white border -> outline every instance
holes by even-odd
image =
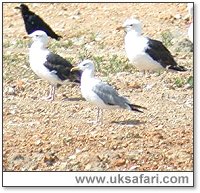
[[[199,111],[200,107],[199,106],[200,102],[199,97],[199,86],[200,76],[198,75],[200,71],[199,68],[198,61],[199,57],[197,53],[198,51],[199,39],[197,35],[199,32],[198,27],[199,25],[196,21],[195,26],[196,41],[195,43],[196,57],[195,61],[196,65],[195,70],[195,116],[196,120],[194,124],[195,124],[195,140],[196,144],[195,151],[195,173],[194,171],[195,179],[195,188],[178,188],[180,189],[174,188],[167,189],[161,188],[163,189],[158,189],[158,191],[167,192],[171,191],[174,192],[191,192],[189,191],[196,192],[200,192],[200,187],[198,182],[200,181],[199,176],[198,178],[197,172],[198,174],[200,173],[199,168],[200,168],[199,164],[200,162],[199,158],[200,152],[200,140],[197,139],[200,137],[199,132],[200,127],[199,126],[199,119],[197,119],[199,116]],[[189,2],[195,2],[195,18],[199,18],[199,1],[195,0],[196,1],[186,1]],[[37,189],[28,189],[28,191],[33,192],[51,192],[55,190],[51,189],[46,188],[41,191]],[[155,188],[151,189],[143,189],[143,191],[140,187],[141,192],[155,192]],[[109,0],[110,3],[111,2],[134,2],[129,0],[122,1],[124,0]],[[138,189],[125,189],[122,191],[130,192],[137,192]],[[18,192],[22,192],[22,189],[17,188],[19,189],[9,189],[10,192],[11,191]],[[150,2],[178,2],[176,1],[162,1],[164,0],[158,1],[154,0]],[[55,1],[47,0],[43,0],[42,2],[62,2],[63,1],[59,1],[53,0]],[[7,174],[3,173],[4,177],[7,176],[4,180],[5,183],[5,181],[10,174],[8,172]],[[6,192],[9,190],[1,187],[1,192]],[[34,180],[38,178],[37,174],[37,172],[34,173],[35,177],[31,179]],[[23,1],[14,1],[12,0],[8,2],[26,2],[28,1],[21,0]],[[72,1],[68,0],[63,2],[82,2],[74,0]],[[86,191],[89,192],[89,190],[83,189],[78,189],[82,192]],[[99,189],[93,190],[95,189],[91,189],[92,192],[99,192]],[[115,191],[120,191],[121,193],[122,189],[115,189]],[[147,2],[145,1],[139,0],[141,1],[133,1],[136,2]],[[22,181],[23,179],[18,178],[17,181]],[[93,0],[92,2],[100,2],[97,0]],[[56,179],[56,181],[60,181],[60,177]],[[90,2],[92,1],[90,0],[86,1],[81,1],[84,2]],[[2,182],[2,175],[0,175],[0,179]],[[109,2],[105,0],[104,0],[100,1],[103,2]],[[185,1],[179,0],[179,2],[187,2]],[[106,192],[106,188],[102,191]],[[2,60],[2,53],[1,55],[1,62]],[[14,180],[15,181],[17,176],[16,175]],[[31,1],[28,2],[36,2],[31,0]],[[42,1],[36,1],[40,3]],[[1,38],[2,36],[2,30],[1,32]],[[24,174],[28,174],[25,171]],[[46,179],[42,179],[46,181],[48,180]],[[41,174],[41,172],[39,173],[38,171],[38,174]],[[12,174],[14,178],[14,173]],[[1,154],[0,154],[1,157],[3,155]],[[27,189],[24,191],[27,192]],[[2,9],[2,5],[1,3],[1,7]],[[6,4],[6,1],[2,1],[5,2]],[[27,178],[26,175],[25,178]],[[2,135],[1,138],[2,140]],[[2,158],[1,161],[2,163]],[[59,171],[58,174],[60,173]]]
[[[176,186],[176,187],[180,186],[193,187],[193,172],[3,172],[3,186],[12,187],[29,186],[73,186],[75,187],[82,186],[80,187],[87,186],[93,187],[92,186],[98,187],[107,186],[115,187],[118,186],[130,187],[137,186],[147,187],[154,186],[158,187],[161,186]],[[94,182],[87,183],[86,179],[90,178],[95,179]],[[105,179],[104,183],[97,182],[97,178],[101,178]],[[85,180],[82,182],[77,182],[76,178],[80,179],[80,178]],[[176,182],[179,178],[180,183]]]

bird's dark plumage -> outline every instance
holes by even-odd
[[[28,6],[24,4],[21,4],[20,7],[16,7],[16,9],[20,9],[24,22],[26,31],[29,35],[30,34],[37,30],[41,30],[47,33],[47,35],[54,39],[58,40],[62,37],[58,35],[51,29],[51,28],[48,24],[44,22],[42,18],[41,18],[33,12],[29,10]]]
[[[54,71],[57,76],[63,81],[68,79],[69,81],[73,82],[80,83],[81,77],[82,72],[80,71],[74,71],[72,72],[70,71],[73,67],[71,63],[65,59],[58,55],[53,53],[51,53],[47,55],[46,62],[45,61],[44,66],[50,70],[50,71]]]
[[[162,43],[162,42],[148,38],[148,46],[146,50],[144,51],[148,54],[156,61],[162,65],[165,68],[177,71],[187,71],[187,69],[185,67],[181,66],[178,65],[174,59],[170,52]]]
[[[139,105],[131,104],[129,104],[130,107],[132,111],[136,111],[142,113],[144,112],[139,109],[146,109],[144,110],[148,109]]]

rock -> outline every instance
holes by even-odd
[[[16,109],[12,109],[10,112],[10,114],[14,115],[15,113],[16,115],[17,110]]]
[[[126,160],[122,158],[121,158],[117,160],[116,160],[114,164],[114,166],[118,166],[117,167],[124,165],[126,162]]]
[[[75,151],[77,155],[79,153],[82,152],[82,150],[78,148],[77,147]]]
[[[42,143],[41,139],[38,139],[35,143],[35,145],[41,145]]]
[[[72,137],[65,137],[63,138],[63,142],[66,146],[67,145],[72,141]]]
[[[183,17],[179,14],[177,14],[173,16],[175,17],[173,18],[177,19],[181,19]]]
[[[185,38],[186,39],[184,39],[176,44],[174,46],[175,51],[178,52],[193,52],[193,44],[190,40]]]
[[[15,88],[11,87],[8,87],[7,90],[7,94],[12,95],[16,95]]]
[[[152,90],[152,89],[154,85],[155,84],[147,84],[144,89],[148,91]]]
[[[128,84],[128,88],[138,89],[142,87],[141,86],[138,82],[131,82],[129,83]]]
[[[48,156],[50,155],[44,157],[44,163],[48,164],[46,165],[48,166],[52,166],[53,165],[59,160],[57,156],[53,155],[54,156]]]
[[[68,157],[68,158],[72,160],[76,159],[76,155],[75,154]]]
[[[88,164],[86,165],[84,170],[87,170],[85,171],[91,170],[91,166],[92,168],[91,164]]]
[[[16,155],[13,159],[14,160],[24,160],[24,157],[21,155],[20,154]]]
[[[136,171],[136,168],[140,167],[137,165],[133,165],[135,166],[132,166],[128,169],[131,171]]]

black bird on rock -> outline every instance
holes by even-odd
[[[43,21],[43,19],[33,12],[29,10],[28,6],[24,4],[22,4],[18,7],[14,7],[17,9],[20,9],[24,22],[26,31],[29,34],[33,33],[34,31],[41,30],[45,32],[46,32],[47,35],[54,39],[58,40],[63,37],[58,35],[51,29],[51,28],[48,24]]]

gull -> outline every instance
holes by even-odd
[[[48,38],[47,34],[44,31],[38,30],[29,35],[31,38],[32,36],[33,42],[29,50],[29,58],[30,66],[34,73],[41,78],[48,81],[50,84],[50,91],[48,97],[44,99],[52,101],[53,99],[54,101],[55,89],[57,85],[68,84],[69,82],[76,83],[80,83],[81,73],[80,71],[72,72],[70,71],[73,66],[70,62],[58,55],[51,52],[47,49]]]
[[[23,4],[22,3],[19,7],[15,7],[15,8],[20,10],[24,21],[26,32],[29,34],[33,33],[35,31],[40,30],[46,32],[47,35],[54,39],[58,40],[62,37],[58,35],[51,29],[51,28],[48,24],[44,22],[42,18],[34,13],[35,12],[30,11],[27,5]]]
[[[101,109],[106,109],[121,108],[130,110],[138,112],[144,112],[139,109],[145,109],[147,108],[138,105],[132,104],[129,100],[124,97],[119,95],[117,91],[110,85],[106,83],[101,81],[101,80],[94,77],[95,69],[94,65],[92,61],[87,59],[82,62],[75,67],[70,70],[73,71],[80,70],[83,72],[81,78],[81,91],[82,95],[86,100],[87,101],[97,106],[98,108],[97,119],[96,121],[98,122],[103,120],[103,110]],[[100,116],[100,110],[101,112],[101,119]]]
[[[189,21],[190,25],[188,29],[188,35],[189,39],[193,44],[193,3],[188,3],[187,6],[188,11],[189,15]]]
[[[123,26],[117,28],[117,30],[124,29],[126,33],[125,38],[125,50],[128,58],[131,63],[140,71],[158,71],[166,69],[168,70],[177,71],[184,71],[188,70],[184,67],[177,64],[170,52],[160,41],[151,39],[147,37],[141,36],[142,30],[140,21],[134,18],[130,18],[132,19],[128,19],[124,22]]]

